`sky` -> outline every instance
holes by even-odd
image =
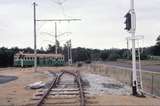
[[[32,3],[35,1],[38,5],[36,6],[37,14],[37,19],[62,19],[69,18],[71,19],[76,18],[81,19],[81,21],[63,22],[57,22],[58,35],[65,32],[72,32],[58,37],[61,45],[63,45],[67,40],[72,39],[72,47],[82,47],[99,49],[120,48],[126,48],[126,37],[132,36],[128,32],[124,30],[125,25],[124,22],[125,20],[124,15],[129,11],[130,7],[130,0],[33,0],[0,0],[0,47],[4,46],[7,47],[14,47],[16,46],[21,48],[28,47],[33,48],[33,7]],[[159,22],[160,16],[159,12],[160,8],[160,0],[135,0],[136,20],[137,20],[136,35],[144,36],[144,39],[140,41],[140,46],[147,47],[156,44],[156,39],[160,33],[160,24]],[[49,35],[45,33],[48,33],[54,35],[54,22],[37,22],[37,44],[38,48],[47,48],[47,44],[54,44],[55,38]],[[131,48],[131,42],[130,45]]]

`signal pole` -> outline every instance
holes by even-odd
[[[37,69],[37,53],[36,40],[36,7],[37,5],[34,1],[33,5],[34,15],[33,13],[34,17],[34,70],[36,73]]]
[[[126,41],[127,47],[127,59],[129,60],[130,49],[129,48],[129,38],[127,37],[126,39],[127,43]]]
[[[136,27],[135,17],[134,2],[134,0],[132,0],[130,1],[131,9],[130,8],[131,16],[131,28],[132,42],[132,93],[134,96],[137,95],[137,80],[136,65],[136,58],[135,43],[135,33],[136,29],[135,25]]]
[[[126,21],[125,20],[126,27],[125,29],[131,33],[132,47],[132,93],[133,95],[137,95],[137,79],[136,64],[136,58],[135,43],[136,38],[135,40],[136,23],[136,18],[134,6],[134,0],[130,0],[130,8],[129,12],[125,15]]]

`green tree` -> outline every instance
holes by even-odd
[[[107,60],[109,56],[109,54],[107,50],[103,51],[102,51],[100,56],[103,61]]]
[[[156,40],[157,41],[156,45],[160,47],[160,35],[159,35]]]
[[[159,56],[160,56],[160,35],[159,35],[156,40],[157,41],[155,46],[153,47],[153,51],[154,55]]]
[[[109,58],[108,56],[108,60],[112,61],[116,61],[119,57],[120,59],[120,55],[116,53],[110,53]]]

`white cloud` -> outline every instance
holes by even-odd
[[[70,22],[70,24],[66,23],[62,24],[63,23],[58,23],[59,33],[63,32],[67,32],[71,31],[72,33],[71,37],[73,41],[73,46],[75,47],[80,46],[94,48],[109,48],[113,47],[122,48],[126,47],[125,44],[125,37],[130,36],[127,32],[123,30],[124,28],[124,15],[128,10],[130,6],[129,0],[78,0],[80,1],[74,0],[66,0],[62,6],[56,4],[52,1],[59,1],[57,0],[35,0],[38,4],[37,9],[37,16],[39,19],[52,18],[65,18],[67,17],[80,18],[83,20],[80,22]],[[0,46],[14,47],[12,46],[26,47],[30,46],[33,47],[33,9],[32,4],[33,0],[0,0],[0,9],[4,11],[0,11],[0,35],[1,33]],[[160,8],[159,6],[160,2],[159,0],[134,0],[136,1],[135,5],[137,14],[137,34],[145,35],[145,41],[144,45],[147,46],[155,44],[155,39],[159,32],[160,26],[158,23],[160,16],[158,12]],[[44,35],[39,35],[41,31],[42,32],[53,32],[54,28],[54,24],[48,23],[37,32],[38,33],[38,47],[44,46],[48,44],[43,39],[47,40],[53,39]],[[38,23],[39,28],[44,23]],[[59,39],[65,39],[64,37]]]

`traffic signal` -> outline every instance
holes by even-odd
[[[126,19],[125,22],[126,25],[125,30],[128,30],[128,32],[131,28],[131,13],[128,12],[125,16]]]

